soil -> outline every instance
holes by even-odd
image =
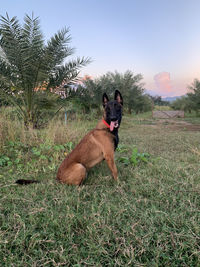
[[[154,128],[163,127],[172,130],[192,131],[200,131],[200,125],[198,124],[192,124],[192,123],[181,120],[169,119],[160,119],[153,121],[156,123],[152,125],[146,125],[146,126]]]

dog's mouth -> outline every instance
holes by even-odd
[[[118,120],[114,121],[111,121],[110,126],[110,130],[111,132],[115,129],[113,128],[117,128],[119,125],[118,124]]]

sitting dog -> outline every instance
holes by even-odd
[[[114,160],[114,151],[117,146],[119,141],[118,134],[118,129],[120,125],[122,117],[122,113],[123,99],[120,92],[116,89],[113,101],[109,101],[108,97],[106,93],[103,94],[103,104],[104,110],[103,119],[99,121],[95,129],[91,130],[80,142],[74,149],[64,160],[61,164],[58,170],[57,175],[57,180],[62,183],[73,185],[80,185],[85,178],[88,170],[105,159],[111,171],[112,175],[115,180],[119,180],[118,179],[117,169]]]
[[[106,93],[103,94],[103,104],[104,110],[103,119],[97,124],[96,128],[89,132],[80,142],[74,149],[64,160],[61,164],[58,170],[56,179],[60,182],[65,184],[74,185],[80,185],[85,178],[88,170],[105,159],[111,171],[112,175],[115,180],[119,180],[118,179],[117,169],[114,160],[114,151],[117,147],[119,141],[118,134],[118,129],[120,125],[122,117],[122,113],[123,99],[120,92],[117,89],[115,92],[114,100],[110,102]],[[22,185],[26,185],[34,183],[38,183],[40,181],[34,180],[19,179],[15,183]]]

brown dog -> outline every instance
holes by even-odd
[[[122,110],[123,100],[120,93],[117,89],[115,93],[114,101],[110,101],[104,92],[103,99],[104,115],[102,120],[97,124],[96,128],[89,132],[80,142],[75,148],[64,160],[61,164],[58,170],[57,175],[57,180],[62,183],[74,185],[80,185],[86,177],[86,172],[91,168],[105,159],[111,171],[112,175],[115,180],[119,180],[118,179],[117,169],[114,160],[114,151],[117,146],[118,142],[118,129],[121,121],[122,115]]]
[[[114,101],[109,101],[108,97],[104,92],[103,97],[103,102],[104,112],[103,119],[97,124],[96,128],[89,132],[80,142],[75,148],[64,160],[60,166],[57,173],[57,180],[62,183],[74,185],[80,185],[86,177],[86,172],[91,168],[105,159],[112,173],[113,178],[118,181],[117,169],[114,160],[114,151],[117,146],[119,141],[118,134],[118,129],[120,125],[122,116],[122,112],[123,100],[120,93],[117,89],[115,92]],[[22,185],[26,185],[34,183],[38,183],[40,181],[34,180],[19,179],[15,183]]]

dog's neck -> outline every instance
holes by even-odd
[[[110,126],[109,125],[103,117],[98,123],[96,127],[96,129],[100,129],[98,130],[102,129],[106,129],[104,130],[108,129],[110,132]]]
[[[103,117],[98,123],[96,127],[96,129],[101,130],[106,130],[110,132],[112,135],[113,133],[114,139],[115,150],[117,148],[119,141],[118,133],[118,129],[115,128],[111,133],[110,131],[110,127],[109,125]]]

